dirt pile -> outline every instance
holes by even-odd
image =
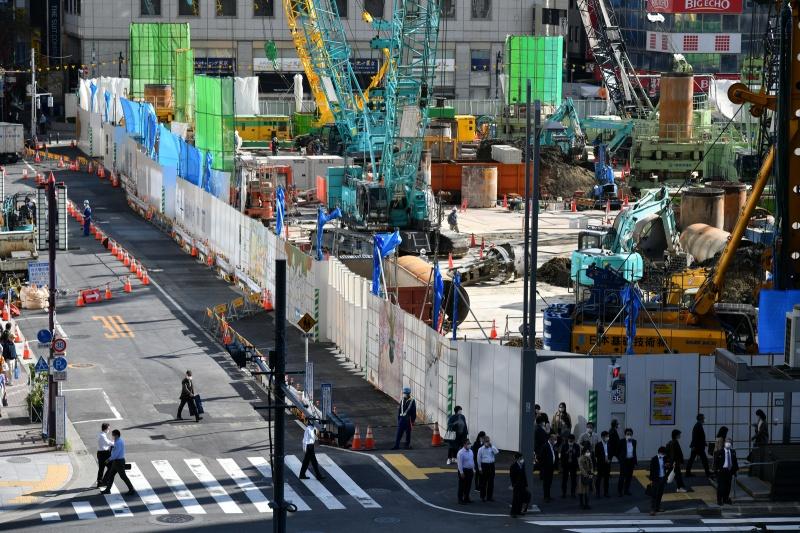
[[[723,286],[718,301],[725,303],[738,303],[755,305],[759,304],[755,298],[755,289],[763,278],[762,258],[764,250],[764,246],[753,245],[737,249],[734,259],[731,263],[725,276]],[[720,253],[715,257],[697,265],[713,269],[719,263]]]
[[[571,262],[570,258],[562,257],[554,257],[546,262],[537,269],[537,279],[554,286],[563,287],[570,287],[570,276]]]
[[[540,152],[540,191],[543,196],[571,198],[576,191],[590,191],[595,184],[594,174],[590,171],[575,164],[566,163],[560,150],[545,149]]]

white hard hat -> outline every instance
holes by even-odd
[[[89,201],[88,200],[84,200],[83,205],[89,205]]]

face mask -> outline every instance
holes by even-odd
[[[658,454],[658,457],[661,459],[663,459],[664,455],[660,454]]]
[[[524,463],[524,459],[520,459],[517,461],[520,466],[522,466]]]
[[[730,449],[732,447],[732,443],[730,442],[726,442],[725,444],[725,448]]]
[[[606,437],[607,438],[603,438],[603,442],[606,443],[610,440]]]
[[[632,435],[626,435],[625,438],[626,440],[630,440],[632,439]]]
[[[591,455],[591,453],[589,452],[585,452],[585,456],[588,457],[592,456]]]
[[[565,407],[559,407],[559,412],[563,412],[565,411]]]
[[[590,436],[593,432],[593,429],[592,428],[588,428],[587,431],[587,432]]]

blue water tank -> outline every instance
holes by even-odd
[[[550,305],[544,310],[543,342],[545,350],[570,352],[571,348],[571,336],[572,332],[574,304],[565,304],[562,303]]]

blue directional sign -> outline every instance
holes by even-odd
[[[52,334],[49,330],[45,329],[43,329],[38,331],[37,336],[37,340],[41,343],[45,344],[51,342],[52,340]]]
[[[40,356],[35,366],[35,372],[39,373],[42,372],[47,372],[49,371],[49,367],[47,361],[41,356]]]
[[[67,366],[67,361],[65,357],[57,357],[53,359],[53,366],[54,370],[59,372],[64,371],[66,370]]]

